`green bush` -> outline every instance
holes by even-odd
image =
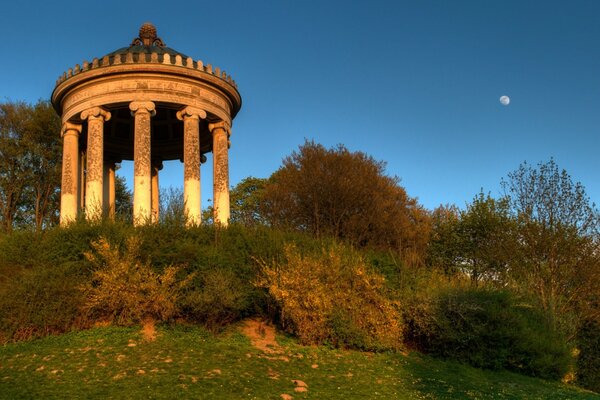
[[[600,322],[596,320],[587,320],[580,326],[577,338],[579,353],[577,360],[576,377],[577,375],[577,383],[581,386],[600,393]]]
[[[83,298],[77,289],[78,285],[87,279],[86,273],[80,269],[78,265],[71,263],[65,263],[60,265],[39,265],[21,272],[10,279],[0,284],[0,343],[23,340],[53,334],[61,333],[87,326],[86,321],[81,318],[79,311]]]
[[[209,269],[195,274],[180,302],[181,311],[186,320],[201,323],[211,330],[216,331],[229,324],[240,319],[247,314],[251,308],[254,289],[250,282],[245,282],[238,276],[234,270],[220,268],[216,269]]]
[[[41,236],[33,231],[16,231],[9,234],[4,234],[0,236],[0,279],[9,277],[15,272],[25,268],[32,268],[39,264],[40,260],[40,252],[36,250],[40,247]]]
[[[322,251],[319,256],[302,255],[295,246],[286,246],[285,251],[287,262],[283,264],[275,263],[270,264],[260,261],[263,276],[260,285],[266,288],[270,296],[279,309],[280,319],[285,329],[294,334],[305,344],[317,344],[330,343],[336,346],[368,350],[398,349],[401,345],[403,328],[398,310],[399,304],[390,298],[383,277],[370,269],[360,255],[353,250],[338,245]]]
[[[527,375],[551,379],[560,379],[567,372],[572,361],[566,339],[552,329],[543,312],[506,290],[493,290],[485,288],[452,289],[440,291],[435,299],[426,306],[416,308],[418,316],[411,318],[409,337],[420,349],[435,356],[467,363],[476,367],[491,369],[507,369]]]

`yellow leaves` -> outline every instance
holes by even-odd
[[[388,298],[385,292],[385,281],[383,277],[369,270],[363,259],[351,250],[338,246],[324,249],[318,257],[303,256],[292,244],[285,247],[286,265],[270,265],[258,260],[263,271],[259,286],[266,288],[271,296],[280,306],[283,323],[306,344],[313,344],[328,341],[345,345],[344,341],[353,340],[345,337],[348,329],[360,336],[366,336],[369,343],[386,347],[396,347],[400,345],[402,329],[398,311],[399,303]],[[339,321],[350,326],[335,326]]]
[[[134,236],[127,240],[124,252],[116,246],[112,246],[104,237],[92,243],[93,251],[85,254],[86,258],[96,265],[96,269],[93,273],[91,282],[82,287],[86,297],[86,301],[83,307],[84,311],[93,318],[108,319],[117,324],[126,324],[137,323],[147,319],[167,320],[175,316],[177,309],[176,302],[181,294],[182,289],[188,285],[193,276],[188,276],[182,281],[177,279],[178,267],[169,266],[161,273],[154,272],[148,263],[142,263],[139,259],[140,239]]]

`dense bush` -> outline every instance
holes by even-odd
[[[0,283],[0,343],[15,340],[15,341],[59,333],[87,326],[86,321],[81,319],[78,311],[83,299],[81,294],[78,290],[78,285],[87,280],[89,276],[74,263],[65,263],[60,265],[40,265],[35,268],[24,270],[14,274],[11,278]]]
[[[564,340],[549,327],[544,314],[507,292],[470,288],[469,281],[418,268],[405,267],[393,252],[357,252],[348,247],[297,233],[287,233],[266,227],[231,226],[226,230],[207,225],[187,230],[175,222],[136,228],[120,222],[93,224],[81,222],[66,228],[51,229],[43,233],[21,232],[0,236],[0,342],[23,339],[88,327],[97,322],[131,323],[150,317],[160,320],[175,318],[202,324],[214,330],[248,316],[261,315],[278,323],[305,343],[323,343],[341,347],[371,350],[394,349],[403,345],[403,337],[409,344],[434,355],[454,359],[487,368],[505,368],[531,375],[552,378],[560,377],[569,365],[569,355]],[[597,379],[597,331],[591,330],[579,339],[580,354],[577,374],[580,383],[592,388]],[[136,238],[138,250],[126,247],[132,236]],[[106,238],[106,249],[97,240]]]
[[[96,266],[92,274],[91,280],[80,288],[84,293],[85,298],[82,307],[82,311],[93,320],[99,320],[111,322],[120,325],[128,325],[142,322],[147,320],[156,321],[167,321],[179,314],[177,304],[182,296],[183,289],[188,285],[191,275],[179,280],[177,276],[178,269],[172,266],[166,267],[162,273],[155,273],[148,263],[141,262],[139,258],[139,238],[135,236],[129,238],[124,250],[110,244],[103,237],[92,243],[95,252],[86,252],[86,257]]]
[[[286,246],[285,253],[287,261],[283,264],[276,263],[270,264],[262,262],[263,284],[279,308],[282,324],[288,331],[294,333],[304,344],[317,344],[330,343],[336,346],[370,350],[397,348],[401,346],[402,336],[402,324],[399,315],[399,304],[391,299],[388,295],[383,277],[371,270],[360,255],[351,249],[340,246],[333,246],[324,251],[319,256],[303,255],[295,246]]]
[[[512,293],[504,290],[476,289],[453,289],[440,291],[436,297],[413,310],[419,316],[412,319],[410,337],[421,350],[433,355],[468,363],[476,367],[492,369],[506,369],[533,376],[551,379],[560,379],[567,371],[571,363],[571,358],[566,339],[551,328],[544,313],[530,304],[519,299]]]
[[[187,320],[201,323],[211,330],[217,330],[237,320],[252,311],[253,301],[257,298],[255,289],[250,283],[241,279],[233,269],[217,268],[211,268],[195,274],[179,305]]]
[[[586,320],[580,328],[577,339],[579,350],[579,354],[577,360],[577,384],[600,393],[600,322],[593,320]]]
[[[247,228],[233,225],[224,230],[209,225],[187,229],[175,221],[137,228],[121,221],[90,224],[84,221],[79,221],[66,228],[53,228],[41,233],[30,231],[20,231],[0,235],[0,341],[21,340],[51,333],[58,333],[90,325],[120,315],[114,321],[122,324],[143,318],[138,305],[130,303],[115,314],[106,313],[98,303],[93,307],[84,302],[86,292],[77,289],[85,286],[89,289],[112,288],[104,297],[104,301],[114,303],[109,307],[117,308],[118,296],[129,292],[130,287],[119,288],[119,282],[130,284],[137,278],[138,289],[142,280],[151,277],[156,287],[166,278],[179,281],[188,277],[188,285],[175,302],[175,310],[152,314],[159,319],[167,319],[175,315],[188,321],[201,323],[214,330],[249,315],[272,316],[263,291],[255,286],[258,269],[252,257],[277,261],[284,260],[283,247],[286,242],[295,242],[299,248],[313,250],[319,248],[322,242],[298,233],[285,233],[265,227]],[[108,270],[84,255],[91,254],[102,257],[93,246],[101,237],[110,244],[112,251],[122,248],[122,252],[111,256],[115,262],[129,262],[128,266],[116,264]],[[137,237],[139,251],[126,251],[128,239]],[[172,277],[171,265],[178,265],[178,273]],[[133,308],[129,316],[125,316],[129,307]],[[96,301],[101,297],[98,291]]]

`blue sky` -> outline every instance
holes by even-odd
[[[233,125],[230,172],[232,185],[247,176],[267,177],[281,165],[281,160],[309,138],[330,147],[339,143],[387,162],[387,173],[401,177],[402,185],[428,209],[450,202],[462,207],[482,188],[498,196],[501,178],[525,160],[533,164],[553,158],[586,188],[593,202],[600,203],[600,44],[600,1],[505,0],[501,1],[316,1],[310,0],[157,2],[153,1],[54,2],[22,0],[3,4],[0,14],[0,36],[3,40],[0,68],[0,99],[34,101],[51,95],[57,77],[70,67],[128,45],[146,20],[154,23],[167,46],[226,70],[237,82],[244,102]],[[167,163],[161,174],[161,186],[182,186],[182,167],[176,163]],[[212,169],[210,161],[202,169],[202,193],[204,206],[212,195]],[[511,97],[510,106],[502,106],[497,99],[503,94]],[[131,168],[126,165],[120,173],[131,179]]]

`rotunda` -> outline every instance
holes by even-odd
[[[112,217],[115,211],[115,164],[132,159],[134,164],[133,221],[137,226],[158,220],[159,201],[158,194],[158,175],[164,161],[180,159],[184,165],[183,193],[185,213],[190,226],[201,223],[200,166],[206,159],[205,153],[213,152],[213,203],[215,224],[227,225],[229,217],[229,191],[228,152],[232,121],[241,107],[241,97],[232,78],[219,68],[187,56],[164,45],[152,23],[145,23],[131,44],[90,62],[86,61],[71,68],[58,79],[51,98],[53,106],[62,118],[63,157],[60,220],[62,226],[74,221],[82,211],[89,220],[98,219],[104,215]]]

